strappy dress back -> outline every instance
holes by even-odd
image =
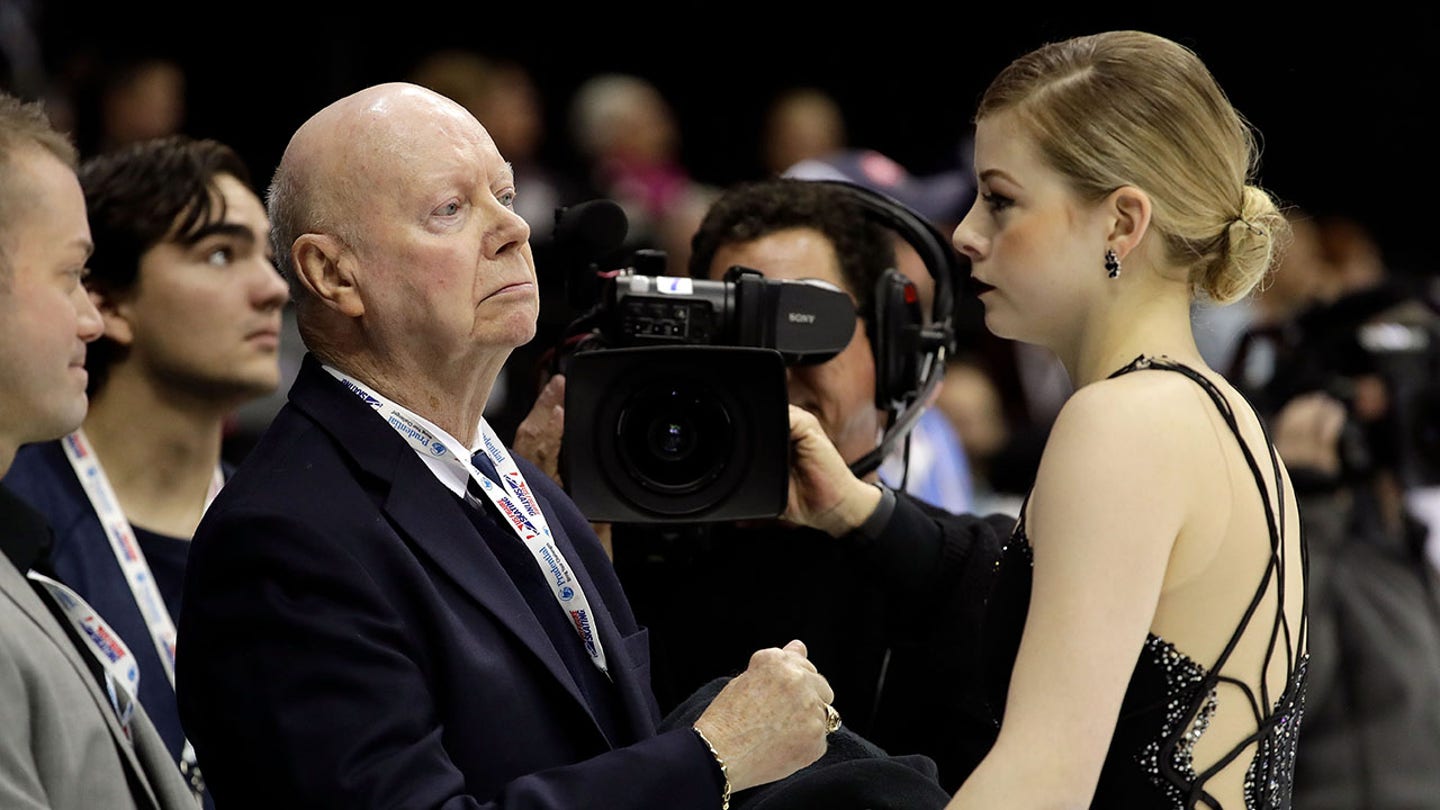
[[[1257,575],[1255,593],[1217,660],[1197,661],[1155,633],[1149,633],[1132,674],[1092,804],[1093,808],[1223,808],[1222,802],[1206,790],[1209,782],[1228,767],[1245,767],[1244,806],[1248,810],[1290,807],[1298,731],[1304,708],[1307,655],[1304,598],[1296,633],[1285,610],[1287,589],[1304,587],[1308,561],[1301,542],[1299,582],[1287,562],[1285,495],[1279,461],[1266,433],[1265,444],[1277,495],[1272,502],[1260,462],[1245,440],[1230,402],[1212,381],[1187,365],[1141,356],[1110,377],[1142,370],[1161,370],[1185,375],[1205,391],[1234,435],[1263,499],[1268,530],[1269,562]],[[1030,597],[1033,562],[1022,506],[1021,517],[1002,554],[996,587],[987,612],[987,690],[999,721]],[[1231,700],[1242,695],[1253,718],[1253,732],[1198,771],[1194,754],[1222,700]],[[1255,631],[1268,634],[1269,645],[1256,685],[1225,673],[1240,640]],[[1282,692],[1273,696],[1266,676],[1276,655],[1284,657],[1286,676]],[[1268,593],[1274,597],[1274,615],[1262,609]],[[1246,767],[1241,756],[1253,751],[1253,758]]]

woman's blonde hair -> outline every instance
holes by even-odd
[[[975,120],[1003,111],[1014,113],[1049,164],[1067,178],[1083,199],[1096,200],[1125,185],[1144,190],[1152,200],[1152,226],[1162,235],[1169,259],[1188,269],[1192,290],[1221,304],[1246,296],[1264,277],[1287,240],[1288,223],[1269,193],[1253,184],[1258,157],[1255,135],[1193,51],[1164,37],[1138,31],[1114,31],[1048,44],[1017,59],[995,78],[981,100]]]

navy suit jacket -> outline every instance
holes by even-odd
[[[657,735],[658,709],[650,689],[648,645],[599,541],[563,491],[531,464],[517,460],[590,601],[630,739],[610,739],[534,613],[489,546],[516,540],[488,518],[471,516],[382,417],[307,356],[285,406],[208,511],[195,536],[187,572],[178,644],[177,686],[182,722],[196,748],[218,808],[269,808],[706,808],[719,806],[719,771],[696,735],[686,729]]]

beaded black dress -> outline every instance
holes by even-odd
[[[1302,610],[1297,650],[1292,648],[1288,622],[1282,610],[1286,586],[1305,587],[1287,580],[1283,541],[1284,493],[1280,491],[1278,516],[1268,497],[1264,497],[1271,556],[1255,594],[1218,661],[1199,663],[1154,633],[1148,635],[1130,680],[1092,804],[1092,808],[1203,808],[1219,810],[1221,803],[1206,791],[1206,783],[1255,743],[1254,758],[1245,777],[1245,809],[1290,808],[1297,736],[1303,712],[1307,661],[1305,617]],[[1003,705],[1030,596],[1033,558],[1026,534],[1023,515],[1002,553],[995,590],[987,611],[988,694],[998,716]],[[1252,622],[1270,617],[1256,616],[1263,597],[1273,587],[1279,597],[1273,627],[1255,630],[1270,633],[1270,650],[1265,659],[1266,669],[1275,655],[1285,655],[1287,678],[1282,693],[1273,699],[1262,677],[1258,696],[1247,683],[1219,674]],[[1205,770],[1197,773],[1192,757],[1195,744],[1205,732],[1220,700],[1218,687],[1222,682],[1235,685],[1247,698],[1255,719],[1255,732]],[[1234,433],[1263,496],[1266,490],[1259,463],[1242,438],[1229,401],[1207,378],[1185,365],[1141,356],[1111,377],[1146,368],[1182,373],[1204,388]],[[1278,462],[1266,435],[1276,486],[1282,485]],[[1301,576],[1308,566],[1302,543]]]

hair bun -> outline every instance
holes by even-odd
[[[1216,303],[1230,303],[1247,295],[1260,283],[1278,258],[1279,248],[1287,241],[1289,230],[1288,222],[1269,193],[1257,186],[1246,185],[1243,190],[1241,209],[1225,228],[1224,248],[1204,274],[1198,285],[1201,292]]]

